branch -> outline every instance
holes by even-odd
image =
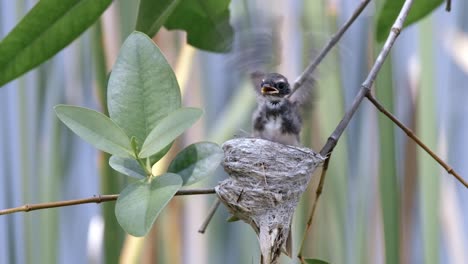
[[[305,242],[307,235],[307,231],[308,233],[310,229],[312,224],[313,218],[315,214],[318,202],[322,192],[325,179],[328,168],[329,162],[331,158],[331,156],[329,156],[325,161],[322,170],[319,183],[316,190],[315,198],[310,215],[306,224],[306,228],[303,234],[303,235],[300,246],[299,247],[299,252],[297,256],[301,261],[303,264],[304,260],[302,256],[302,252],[304,248]]]
[[[446,0],[446,9],[444,9],[448,12],[452,11],[451,10],[451,0]]]
[[[327,156],[331,152],[332,152],[337,143],[337,142],[352,118],[363,99],[370,91],[375,79],[391,49],[396,39],[399,35],[403,26],[403,24],[409,12],[411,6],[414,0],[406,0],[396,20],[391,29],[391,31],[382,49],[368,75],[365,81],[362,83],[361,88],[355,98],[350,109],[346,113],[338,125],[333,132],[320,152],[321,156]]]
[[[208,215],[202,224],[198,231],[199,233],[204,234],[208,226],[216,211],[221,203],[221,202],[217,197],[215,201],[209,211]]]
[[[288,96],[288,98],[292,96],[304,83],[311,75],[327,54],[338,42],[342,36],[348,29],[361,13],[367,5],[371,0],[363,0],[355,10],[353,14],[346,22],[331,38],[324,48],[320,52],[316,58],[308,65],[304,71],[296,80],[294,84],[291,92]]]
[[[451,167],[440,158],[416,136],[412,130],[408,128],[392,114],[384,108],[384,106],[378,102],[378,101],[370,92],[366,96],[374,105],[377,109],[385,115],[391,120],[399,127],[412,139],[423,149],[435,160],[450,174],[451,174],[461,183],[468,189],[468,183]]]
[[[26,204],[19,207],[0,210],[0,215],[4,215],[19,212],[27,212],[37,210],[45,209],[49,208],[62,207],[74,205],[90,203],[99,203],[103,202],[114,201],[118,198],[119,194],[115,194],[111,195],[100,195],[89,198],[61,201],[45,203],[31,204]],[[207,189],[199,189],[181,190],[177,191],[176,196],[189,195],[214,194],[215,194],[215,191],[212,187]]]

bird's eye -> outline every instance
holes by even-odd
[[[287,86],[285,82],[281,82],[277,83],[277,88],[281,90],[284,90],[286,87]]]

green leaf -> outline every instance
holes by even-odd
[[[169,172],[175,173],[181,176],[183,180],[183,185],[189,185],[199,181],[212,174],[224,158],[224,152],[217,144],[209,142],[201,142],[190,145],[179,153],[176,156],[169,166],[168,171]]]
[[[188,43],[200,49],[217,52],[226,52],[230,50],[232,44],[234,32],[229,22],[230,13],[229,12],[229,6],[230,0],[184,0],[179,4],[167,19],[164,25],[167,29],[179,29],[187,31],[187,39]]]
[[[123,130],[110,119],[103,114],[93,110],[85,108],[67,105],[58,105],[54,108],[59,119],[75,133],[83,139],[98,149],[116,156],[125,157],[133,157],[133,152],[130,144],[130,140]]]
[[[174,10],[177,6],[181,0],[161,0],[157,1],[151,0],[140,0],[140,2],[137,21],[135,29],[139,31],[143,32],[150,36],[154,36],[159,30],[168,17]]]
[[[134,236],[143,236],[147,234],[159,214],[180,188],[182,185],[182,179],[177,174],[167,173],[150,179],[144,179],[129,185],[122,191],[117,200],[115,208],[115,212],[118,222],[126,232]]]
[[[112,0],[40,0],[17,25],[0,43],[0,86],[16,78],[37,66],[54,55],[69,44],[95,22],[108,6],[111,4]]]
[[[378,16],[376,30],[376,39],[380,42],[385,40],[389,34],[392,26],[400,11],[405,1],[406,0],[386,0],[381,9]],[[404,27],[405,27],[423,18],[445,1],[443,0],[416,0],[413,4],[408,15],[407,19],[405,20]]]
[[[181,104],[181,99],[180,90],[175,76],[170,66],[159,49],[155,45],[145,34],[138,32],[134,32],[127,39],[121,48],[120,53],[110,75],[108,90],[108,108],[111,119],[115,122],[130,136],[135,136],[138,144],[142,144],[146,138],[159,121],[175,110],[180,108]]]
[[[157,124],[148,136],[144,142],[141,150],[138,157],[145,158],[155,154],[159,152],[174,140],[197,121],[202,114],[202,110],[195,108],[181,108],[171,113]]]
[[[137,161],[137,160],[130,158],[124,158],[116,156],[112,156],[109,160],[109,165],[115,170],[123,174],[131,177],[140,178],[145,178],[146,174],[144,170]]]
[[[328,264],[328,262],[322,261],[324,260],[314,259],[305,259],[305,262],[309,264]]]

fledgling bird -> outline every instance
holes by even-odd
[[[299,146],[300,144],[299,138],[302,125],[300,110],[303,100],[298,100],[298,96],[288,96],[292,91],[289,83],[286,77],[277,73],[270,73],[263,76],[256,88],[259,92],[257,97],[258,105],[252,116],[253,130],[253,136],[288,145]]]
[[[299,89],[295,94],[291,94],[292,90],[290,85],[286,77],[277,73],[262,74],[257,71],[251,74],[255,89],[258,93],[257,99],[258,105],[252,116],[253,132],[253,136],[287,145],[300,146],[300,135],[302,124],[300,109],[309,98],[311,87]],[[292,257],[292,244],[291,227],[290,227],[284,250],[288,256]]]
[[[280,17],[267,17],[265,12],[254,12],[252,19],[241,19],[236,34],[233,54],[229,62],[233,70],[232,76],[250,74],[257,97],[257,107],[252,116],[252,132],[251,136],[268,140],[287,145],[300,146],[300,134],[302,126],[301,113],[302,108],[308,104],[313,96],[314,79],[311,75],[306,77],[299,89],[294,92],[286,77],[277,73],[265,74],[257,70],[271,69],[280,63],[281,54],[280,27],[281,21]],[[288,237],[284,237],[282,231],[276,230],[270,234],[272,239],[277,239],[273,245],[277,246],[281,245],[281,249],[276,247],[273,251],[277,258],[282,252],[292,258],[292,246],[291,225],[289,231]],[[261,254],[261,263],[272,259]],[[254,227],[258,236],[260,229]],[[273,234],[282,234],[277,237]]]

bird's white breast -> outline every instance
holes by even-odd
[[[264,129],[261,134],[260,137],[266,139],[288,145],[299,145],[298,139],[296,135],[289,133],[282,133],[282,118],[280,117],[270,117],[265,124]]]
[[[272,138],[274,137],[281,132],[282,120],[281,118],[273,117],[269,118],[268,118],[267,122],[266,122],[264,130],[265,136],[269,137],[267,138]]]

